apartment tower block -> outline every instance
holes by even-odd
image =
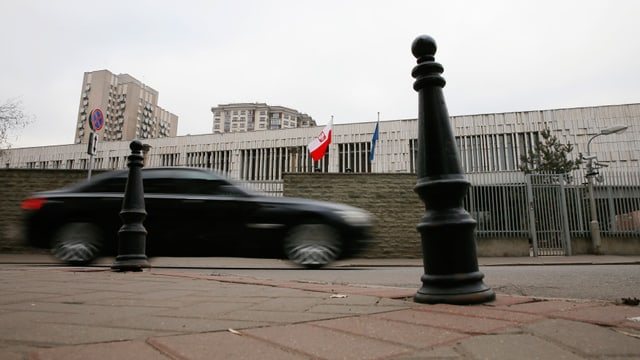
[[[264,103],[236,103],[232,104],[221,104],[216,107],[211,108],[213,116],[213,133],[224,133],[254,131],[297,128],[304,127],[316,127],[316,122],[309,115],[301,113],[296,110],[281,106],[271,106]]]
[[[123,141],[137,139],[145,139],[167,137],[175,137],[177,134],[178,116],[158,106],[158,91],[144,84],[126,73],[116,75],[107,70],[99,70],[84,73],[77,124],[74,143],[87,143],[92,130],[89,125],[89,116],[92,110],[101,109],[105,118],[104,128],[98,134],[100,141]]]

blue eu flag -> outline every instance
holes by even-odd
[[[369,159],[371,161],[373,161],[374,157],[374,153],[376,144],[379,136],[379,120],[376,125],[375,129],[371,142],[371,149]]]

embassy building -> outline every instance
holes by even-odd
[[[262,131],[228,132],[194,135],[151,138],[143,140],[148,149],[145,154],[145,166],[188,166],[208,168],[227,174],[231,178],[246,181],[281,181],[283,173],[309,172],[400,173],[416,173],[418,128],[417,119],[381,120],[373,160],[370,160],[371,142],[376,122],[333,124],[332,141],[325,156],[317,162],[313,161],[307,149],[309,142],[321,132],[324,125]],[[456,116],[451,116],[451,124],[457,145],[462,169],[467,173],[517,172],[521,156],[531,151],[542,130],[548,129],[562,144],[573,144],[572,158],[589,153],[610,170],[636,173],[639,168],[640,150],[640,103],[631,104]],[[6,168],[55,169],[87,169],[102,170],[126,168],[130,141],[101,141],[91,162],[86,143],[9,149],[2,152],[0,159]],[[601,132],[615,125],[627,126],[627,131],[608,135]]]

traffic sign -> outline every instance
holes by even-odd
[[[95,131],[99,131],[103,128],[105,120],[104,121],[104,116],[101,110],[99,109],[95,109],[91,111],[90,116],[90,121],[89,121],[91,129]]]
[[[87,152],[90,155],[96,155],[97,151],[98,135],[94,132],[92,132],[89,137],[88,147]]]

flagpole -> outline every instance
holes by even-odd
[[[379,125],[380,117],[380,113],[378,110],[377,115],[377,121],[376,128],[379,132]],[[380,163],[378,162],[380,161],[376,162],[376,169],[377,167],[377,163]],[[379,134],[378,132],[378,136],[379,138]],[[378,140],[377,138],[376,143]]]
[[[330,164],[329,164],[331,157],[330,152],[331,142],[331,140],[327,146],[327,150],[326,151],[329,155],[326,166],[327,168],[327,172],[330,172]],[[333,137],[333,125],[334,115],[331,115],[330,126],[331,130],[332,128],[332,133],[331,137]]]

